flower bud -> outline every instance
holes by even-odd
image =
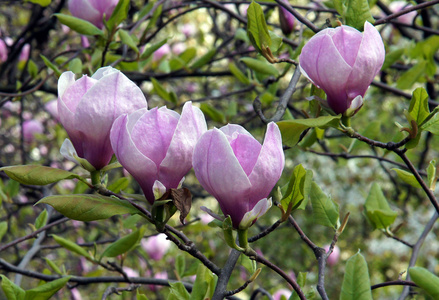
[[[29,58],[30,52],[30,44],[26,43],[23,47],[20,53],[19,58],[19,62],[25,63]]]
[[[286,289],[281,289],[277,291],[276,291],[274,295],[273,296],[273,300],[280,300],[285,299],[285,300],[289,299],[292,294],[292,293],[290,290]],[[283,295],[283,299],[282,297]]]
[[[284,7],[280,6],[278,11],[279,13],[279,18],[281,29],[284,35],[288,35],[293,31],[294,27],[295,17],[287,10]],[[284,0],[283,1],[288,4],[288,1]]]
[[[338,262],[340,258],[340,248],[336,245],[335,244],[333,251],[327,259],[327,264],[331,266],[336,265]],[[325,245],[327,246],[324,246],[325,251],[328,252],[330,248],[330,245]]]
[[[70,11],[72,15],[78,18],[88,21],[93,24],[97,27],[103,29],[103,22],[104,14],[107,21],[108,20],[117,4],[120,0],[69,0],[68,5]]]
[[[285,162],[280,132],[276,123],[269,123],[263,146],[247,131],[242,126],[230,124],[219,129],[214,128],[202,135],[194,150],[193,163],[195,174],[202,186],[218,200],[221,209],[225,216],[230,216],[234,229],[245,229],[252,225],[256,219],[265,213],[271,205],[271,200],[267,197],[279,179],[281,175]]]
[[[329,107],[337,114],[344,113],[350,108],[353,101],[357,96],[363,97],[367,90],[373,79],[380,70],[384,61],[385,53],[384,45],[381,37],[378,31],[369,22],[365,22],[363,33],[351,27],[345,25],[335,28],[329,28],[321,31],[312,37],[307,44],[303,47],[300,57],[300,68],[303,74],[314,84],[325,91]],[[359,104],[360,98],[355,101],[356,111],[360,108]]]
[[[0,63],[5,62],[7,60],[8,56],[8,49],[6,44],[1,38],[0,40]]]
[[[147,107],[147,103],[143,93],[137,85],[127,78],[124,74],[117,70],[110,67],[105,67],[98,70],[92,77],[84,76],[75,81],[75,75],[71,72],[64,72],[60,77],[58,83],[58,107],[59,119],[66,130],[78,156],[87,160],[92,166],[98,170],[108,164],[113,154],[110,141],[110,131],[112,124],[117,117],[123,114],[132,112],[138,109]]]
[[[111,130],[111,143],[117,158],[124,168],[134,177],[141,187],[147,200],[152,204],[154,203],[154,186],[161,186],[155,181],[159,181],[168,190],[172,188],[178,188],[181,180],[192,167],[192,157],[194,147],[198,139],[207,129],[206,121],[200,109],[187,102],[184,106],[181,116],[177,113],[164,107],[151,109],[153,110],[142,109],[130,114],[119,117],[114,123]]]

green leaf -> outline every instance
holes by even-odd
[[[275,76],[279,76],[279,71],[271,64],[265,61],[248,57],[245,57],[240,59],[240,61],[244,62],[245,65],[254,71],[258,73]]]
[[[334,202],[331,198],[324,194],[320,187],[314,182],[311,182],[310,197],[313,209],[313,213],[314,221],[318,224],[336,229],[339,227],[339,208],[338,204]]]
[[[429,165],[427,168],[427,178],[429,189],[433,191],[435,190],[436,182],[437,178],[436,177],[436,160],[431,160],[433,161],[430,161]],[[1,235],[0,238],[1,240]]]
[[[183,276],[185,272],[186,262],[184,256],[180,254],[180,255],[177,256],[175,262],[175,269],[177,273],[180,277],[184,277]]]
[[[250,84],[250,81],[244,73],[242,73],[240,69],[232,62],[229,65],[229,69],[231,72],[241,83],[246,84],[244,85]]]
[[[122,22],[127,18],[129,8],[130,0],[119,0],[118,3],[112,13],[110,17],[106,23],[108,28],[110,32]]]
[[[126,236],[119,239],[108,246],[104,251],[101,256],[101,260],[104,257],[115,257],[122,254],[127,252],[135,248],[142,237],[145,230],[143,226],[141,228],[133,232]]]
[[[68,67],[69,70],[76,74],[82,74],[82,62],[79,58],[75,58],[69,62]]]
[[[1,281],[1,286],[6,297],[6,299],[11,300],[20,300],[24,299],[25,295],[25,291],[20,287],[15,284],[11,281],[4,275],[0,275]]]
[[[323,116],[318,118],[300,119],[287,120],[283,121],[277,122],[282,135],[282,140],[285,145],[292,147],[296,145],[299,140],[301,134],[305,129],[310,128],[316,127],[321,128],[326,128],[332,126],[338,126],[341,115],[335,116]]]
[[[126,31],[122,29],[120,29],[118,30],[119,36],[120,38],[123,43],[127,45],[138,54],[139,52],[139,50],[136,44],[130,34]]]
[[[60,275],[62,275],[62,271],[61,270],[57,265],[57,264],[53,262],[53,261],[46,257],[44,258],[46,262],[53,270],[55,272]]]
[[[81,34],[86,35],[95,36],[93,35],[104,36],[104,32],[90,22],[71,16],[59,13],[58,13],[53,14],[57,17],[60,22],[61,23],[67,26],[73,30]]]
[[[166,43],[168,39],[166,38],[146,48],[145,49],[143,53],[141,54],[140,59],[140,60],[144,60],[148,58],[157,50],[165,44],[167,44]]]
[[[286,192],[283,195],[283,197],[280,203],[285,211],[286,211],[288,207],[292,202],[292,208],[293,210],[299,207],[305,199],[307,199],[312,177],[312,171],[308,171],[300,164],[294,168],[291,178],[290,178]]]
[[[392,225],[395,220],[397,216],[397,213],[391,209],[380,187],[376,182],[372,186],[368,196],[364,205],[365,211],[366,216],[375,229],[385,229]]]
[[[31,78],[36,78],[38,74],[38,67],[32,59],[29,59],[27,65],[27,70]]]
[[[51,4],[51,0],[26,0],[32,3],[37,4],[43,7],[45,7]]]
[[[59,290],[64,287],[69,280],[72,276],[67,276],[49,282],[32,289],[26,291],[25,297],[24,300],[46,300],[50,298]]]
[[[169,282],[171,288],[169,293],[176,297],[175,299],[182,300],[190,300],[190,295],[184,286],[181,282]]]
[[[217,49],[212,49],[195,61],[190,67],[192,70],[198,69],[202,67],[211,61],[216,54],[217,53]]]
[[[426,60],[422,60],[416,64],[411,68],[404,73],[397,81],[396,86],[399,89],[410,89],[415,82],[417,82],[420,77],[425,74],[426,68],[428,63]]]
[[[270,47],[272,42],[265,19],[263,11],[260,5],[256,2],[252,1],[247,10],[247,34],[254,47],[261,53],[263,48]]]
[[[139,289],[137,289],[136,300],[148,300],[147,296],[143,294],[140,293]]]
[[[349,258],[347,262],[343,281],[341,289],[340,300],[373,300],[372,295],[367,263],[363,256],[359,252]]]
[[[406,183],[416,188],[422,188],[421,186],[413,174],[409,172],[395,168],[390,169],[394,171],[395,171],[400,179]]]
[[[57,76],[58,77],[60,76],[62,72],[46,57],[44,55],[40,54],[40,56],[45,64],[48,68],[52,69]]]
[[[281,46],[282,46],[283,42],[282,38],[280,37],[272,31],[270,29],[269,33],[270,37],[272,42],[271,41],[270,49],[272,52],[273,53],[277,53]]]
[[[422,124],[423,121],[428,117],[430,113],[428,105],[428,98],[429,98],[428,94],[425,90],[425,89],[420,87],[416,89],[413,93],[412,98],[410,103],[409,112],[410,116],[415,120],[418,125]]]
[[[200,104],[200,108],[203,113],[209,117],[214,121],[224,124],[226,121],[224,114],[209,104],[204,102]]]
[[[333,5],[335,9],[336,9],[340,16],[344,16],[345,6],[343,2],[345,1],[341,0],[333,0]]]
[[[343,16],[346,21],[346,25],[353,27],[361,31],[363,31],[365,21],[368,21],[373,24],[375,21],[371,13],[368,0],[350,0],[346,2],[347,6],[345,15]]]
[[[1,241],[3,237],[6,233],[8,229],[8,223],[5,221],[1,222],[0,223],[0,241]]]
[[[195,281],[193,286],[192,291],[190,298],[190,300],[199,300],[210,299],[206,293],[208,292],[209,284],[212,279],[210,272],[203,264],[199,264]]]
[[[107,189],[115,193],[120,193],[120,191],[125,189],[129,186],[130,180],[128,177],[122,177],[118,179],[117,180],[107,187]]]
[[[307,273],[301,272],[299,272],[299,276],[297,278],[297,282],[302,289],[302,291],[304,286],[305,288],[306,282]],[[294,300],[298,300],[300,299],[297,293],[293,292],[290,297],[289,299]]]
[[[39,229],[45,225],[46,225],[48,217],[48,213],[47,213],[46,209],[44,209],[37,218],[35,222],[35,228],[38,229]]]
[[[381,121],[376,120],[371,122],[370,122],[362,132],[361,130],[361,135],[365,136],[371,139],[375,139],[379,137],[382,133],[380,129],[381,123]],[[357,148],[364,144],[357,139],[353,139],[348,149],[348,153],[350,153]]]
[[[37,204],[44,203],[51,205],[56,210],[65,216],[72,219],[86,222],[95,220],[106,219],[115,215],[128,214],[135,214],[140,212],[128,202],[116,198],[97,195],[85,195],[77,194],[75,195],[58,195],[46,197],[37,202]]]
[[[171,97],[169,92],[164,88],[162,84],[161,84],[155,79],[151,77],[151,81],[153,85],[154,89],[158,96],[167,101],[175,104],[177,103],[172,101],[176,100]]]
[[[94,259],[85,249],[73,242],[63,238],[54,234],[51,234],[52,238],[61,246],[66,249],[79,255],[84,257],[85,258],[90,261],[95,261]]]
[[[59,169],[36,165],[20,165],[16,166],[12,166],[0,168],[0,171],[3,171],[12,179],[23,184],[32,185],[45,185],[59,181],[65,179],[81,178],[80,176],[74,173]]]
[[[414,282],[429,295],[434,299],[439,299],[439,278],[432,273],[426,269],[421,267],[413,267],[409,268],[410,279]]]
[[[435,109],[426,120],[424,124],[421,125],[419,129],[431,132],[432,134],[439,135],[439,115]],[[433,115],[431,118],[430,116],[433,114]]]
[[[395,63],[395,62],[399,60],[400,58],[404,53],[406,49],[405,48],[401,48],[391,52],[387,53],[385,57],[385,60],[381,69],[381,70],[385,70]]]

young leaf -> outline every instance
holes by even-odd
[[[11,300],[20,300],[24,299],[25,295],[25,291],[20,287],[15,284],[11,281],[4,275],[0,275],[1,281],[1,286],[4,293],[6,297],[6,299]]]
[[[174,103],[172,98],[170,95],[170,94],[156,79],[152,78],[151,77],[151,81],[153,85],[154,89],[158,96],[167,101]]]
[[[184,256],[180,254],[176,258],[175,264],[175,268],[177,273],[180,277],[184,277],[183,276],[185,272],[186,262]]]
[[[212,280],[212,278],[209,273],[211,272],[202,264],[199,264],[195,281],[192,290],[191,297],[190,295],[190,300],[202,300],[206,299],[206,293],[208,292],[209,284],[210,280]]]
[[[268,30],[263,11],[260,5],[256,2],[252,1],[247,10],[247,34],[254,47],[258,50],[258,52],[262,53],[262,49],[271,46],[271,38]]]
[[[27,70],[31,78],[36,78],[38,74],[38,67],[32,59],[29,59],[27,65]]]
[[[76,195],[58,195],[45,197],[35,204],[45,203],[51,205],[56,210],[65,216],[72,219],[86,222],[95,220],[106,219],[115,215],[126,214],[135,214],[140,212],[129,203],[112,197],[107,197],[99,195],[82,195],[78,194]]]
[[[320,187],[314,182],[311,182],[310,197],[313,209],[313,216],[316,223],[318,224],[336,229],[339,227],[339,208],[338,204],[334,202],[331,198],[324,194]]]
[[[119,37],[120,37],[122,42],[127,45],[133,50],[137,53],[139,53],[139,49],[138,49],[136,44],[129,33],[127,31],[120,29],[119,28],[118,34],[119,32]]]
[[[428,185],[430,189],[430,190],[434,191],[435,189],[437,177],[436,179],[436,160],[431,160],[433,161],[430,161],[429,165],[427,168],[427,175]]]
[[[143,294],[140,293],[139,289],[137,289],[136,300],[148,300],[147,296]]]
[[[368,0],[348,0],[347,3],[346,12],[344,16],[346,21],[346,25],[348,25],[362,31],[364,26],[365,21],[369,21],[370,23],[374,23],[374,19],[371,13]]]
[[[177,297],[173,299],[184,300],[190,300],[190,295],[184,286],[181,282],[169,282],[171,289],[170,288],[170,293],[175,297]]]
[[[244,62],[245,65],[254,71],[258,73],[275,76],[279,76],[279,72],[273,65],[261,60],[248,57],[245,57],[240,59],[240,61]]]
[[[394,51],[392,51],[386,54],[385,59],[385,60],[381,69],[384,70],[388,68],[392,65],[397,61],[398,61],[406,49],[405,48],[401,48]]]
[[[406,183],[416,188],[422,188],[421,186],[413,174],[409,172],[402,170],[394,168],[390,169],[394,171],[395,171],[400,179],[404,181]]]
[[[341,289],[340,300],[373,300],[370,285],[370,280],[368,271],[368,267],[366,261],[362,255],[359,252],[354,255],[347,261],[346,266],[344,277]]]
[[[12,179],[23,184],[32,185],[45,185],[56,182],[61,180],[66,179],[80,178],[80,176],[74,173],[59,169],[44,166],[34,165],[19,165],[15,166],[12,166],[0,168],[0,171],[3,171]]]
[[[229,69],[234,76],[242,83],[246,85],[250,83],[250,81],[245,74],[241,72],[241,71],[232,61],[229,65]]]
[[[107,22],[106,21],[108,29],[111,31],[122,22],[127,18],[129,8],[130,0],[119,0],[117,5],[116,6]]]
[[[306,279],[307,273],[301,272],[299,272],[299,276],[297,278],[297,282],[301,288],[305,287],[306,283]],[[293,292],[290,297],[289,299],[294,300],[298,300],[300,299],[297,293]]]
[[[439,299],[439,278],[430,272],[426,269],[421,267],[413,267],[409,269],[409,274],[411,279],[414,282],[429,295],[434,299]]]
[[[439,135],[439,113],[433,111],[430,115],[434,113],[434,115],[422,124],[419,129],[422,130],[428,131],[435,135]]]
[[[79,58],[75,58],[69,62],[68,67],[69,70],[76,74],[82,74],[82,62]]]
[[[224,124],[226,121],[226,119],[223,113],[218,110],[211,105],[205,102],[200,104],[200,108],[203,113],[209,117],[214,121]]]
[[[0,223],[0,241],[1,241],[3,237],[6,233],[8,229],[8,223],[5,221],[1,222]]]
[[[49,5],[50,5],[52,0],[26,0],[32,3],[38,4],[39,5],[43,7],[45,7]]]
[[[215,55],[217,51],[217,49],[212,49],[202,56],[191,65],[190,68],[194,70],[197,69],[198,69],[205,65],[211,61]]]
[[[146,48],[145,49],[143,53],[141,54],[140,59],[140,60],[144,60],[148,58],[157,50],[165,44],[167,44],[166,43],[168,39],[166,38]]]
[[[72,276],[67,276],[49,282],[32,289],[28,290],[27,290],[25,295],[24,300],[46,300],[50,298],[59,290],[63,287],[64,287],[71,277]]]
[[[286,211],[292,201],[292,208],[294,209],[298,207],[307,195],[306,187],[309,189],[311,177],[307,176],[307,172],[300,163],[294,168],[293,173],[289,181],[287,189],[281,201],[282,208]]]
[[[366,216],[373,226],[377,229],[385,229],[392,225],[395,220],[398,214],[392,210],[389,205],[380,187],[376,182],[372,186],[364,206]]]
[[[38,229],[46,225],[48,217],[48,214],[45,208],[36,219],[35,224],[35,228]]]
[[[399,89],[410,89],[415,82],[417,82],[420,77],[425,74],[425,73],[428,63],[426,60],[421,60],[411,68],[404,73],[397,81],[396,86]]]
[[[46,262],[53,270],[55,272],[60,275],[62,275],[62,271],[61,270],[57,265],[57,264],[52,261],[48,258],[46,258],[48,257],[44,258]]]
[[[131,250],[136,247],[141,238],[143,237],[144,229],[142,226],[141,228],[133,232],[126,236],[119,239],[108,246],[104,251],[101,256],[101,260],[104,257],[115,257],[119,255],[127,252]]]
[[[55,13],[54,15],[56,16],[61,23],[67,26],[73,30],[81,34],[86,35],[95,36],[93,35],[104,36],[104,32],[90,22],[71,16],[59,13]]]
[[[58,78],[61,74],[61,71],[46,57],[44,55],[40,54],[40,56],[45,64],[48,68],[52,69],[57,76]]]
[[[298,119],[288,120],[277,122],[282,135],[282,140],[285,145],[292,147],[296,145],[299,140],[301,134],[305,129],[315,127],[322,128],[326,128],[332,126],[337,126],[342,115],[336,116],[324,116],[316,118],[302,119]]]
[[[428,98],[429,98],[428,94],[425,90],[424,88],[417,88],[413,93],[412,98],[410,103],[409,112],[410,116],[415,120],[418,125],[422,124],[423,121],[428,117],[430,113],[428,105]]]
[[[91,255],[83,248],[75,243],[56,235],[52,234],[52,238],[61,246],[85,258],[90,261],[95,261]]]

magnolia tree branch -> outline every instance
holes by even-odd
[[[383,18],[378,20],[374,23],[375,26],[389,22],[391,20],[403,15],[412,11],[423,9],[434,5],[438,3],[439,3],[439,0],[430,0],[432,1],[427,1],[417,5],[411,6],[397,12],[391,14],[386,17]]]
[[[218,275],[218,279],[213,296],[212,295],[212,300],[222,300],[227,294],[227,286],[230,279],[230,277],[235,267],[236,263],[239,258],[240,254],[242,253],[234,249],[231,249],[230,253],[225,265],[224,266]]]

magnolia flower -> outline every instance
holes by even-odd
[[[329,28],[321,31],[312,37],[307,44],[303,47],[300,57],[300,68],[303,74],[314,84],[325,91],[329,107],[337,114],[353,115],[363,104],[363,97],[367,90],[373,79],[380,70],[384,61],[385,53],[384,45],[381,36],[374,26],[366,22],[364,28],[364,34],[351,27],[345,25],[335,28]]]
[[[412,5],[405,1],[394,1],[390,3],[389,8],[393,13],[396,13],[404,9],[406,9],[412,7]],[[415,17],[416,17],[417,13],[416,11],[412,11],[410,12],[405,14],[398,17],[396,20],[402,23],[408,24],[412,24]]]
[[[119,71],[110,67],[105,67],[98,70],[92,77],[84,76],[75,81],[75,75],[71,72],[64,72],[60,77],[58,83],[58,107],[59,119],[70,137],[72,146],[69,146],[69,142],[65,145],[63,153],[69,153],[85,159],[96,169],[100,169],[108,164],[113,154],[110,141],[110,129],[115,119],[123,114],[132,112],[138,109],[147,107],[147,103],[143,93],[138,86]]]
[[[97,27],[103,29],[103,22],[104,14],[107,21],[108,20],[117,4],[120,0],[69,0],[68,5],[70,11],[72,15],[78,18],[88,21],[93,24]]]
[[[192,166],[193,149],[198,139],[208,128],[203,114],[199,108],[192,106],[191,102],[187,102],[183,108],[181,116],[177,113],[164,107],[151,109],[153,110],[142,109],[130,114],[119,117],[114,123],[111,130],[111,143],[117,158],[124,168],[134,177],[141,187],[147,199],[151,204],[168,190],[172,188],[178,188],[183,178]]]
[[[162,46],[154,52],[153,56],[153,60],[155,61],[159,61],[162,57],[170,53],[171,51],[171,49],[169,45],[167,44],[165,44]]]
[[[242,126],[230,124],[219,129],[214,128],[202,135],[194,150],[193,163],[195,174],[202,186],[217,199],[224,215],[231,217],[234,228],[244,229],[250,226],[271,207],[271,199],[266,199],[280,177],[285,163],[280,132],[276,123],[269,123],[267,129],[265,140],[263,146],[247,131]]]
[[[44,132],[44,128],[41,122],[37,120],[28,120],[23,122],[23,135],[24,141],[28,142],[32,142],[34,140],[35,134],[41,134]]]
[[[8,49],[6,44],[1,38],[0,40],[0,63],[5,62],[7,60],[8,56]]]
[[[273,296],[273,300],[282,300],[282,297],[283,295],[285,300],[289,299],[292,293],[290,290],[286,289],[281,289],[277,291],[276,291],[274,295]]]
[[[147,239],[142,239],[141,244],[142,247],[149,256],[152,259],[157,261],[162,259],[162,258],[169,249],[171,245],[171,241],[167,239],[166,235],[161,233],[161,234],[156,235],[152,236]]]

